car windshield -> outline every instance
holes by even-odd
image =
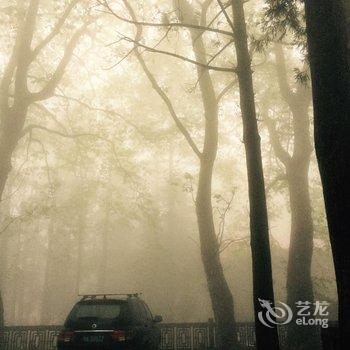
[[[118,303],[82,303],[78,304],[74,307],[67,320],[69,324],[84,324],[87,322],[103,322],[103,324],[112,322],[113,321],[125,321],[127,317],[128,311],[127,303],[123,302]]]
[[[85,304],[87,305],[80,305],[76,307],[73,313],[72,318],[76,320],[83,318],[88,318],[93,317],[91,318],[106,319],[111,319],[119,317],[121,311],[122,305],[118,304],[98,304],[92,305]]]

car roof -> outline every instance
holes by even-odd
[[[138,294],[99,294],[97,295],[84,295],[82,299],[81,300],[76,303],[78,304],[109,304],[126,302],[130,302],[141,301]]]
[[[91,300],[82,300],[77,302],[76,304],[81,305],[85,305],[102,304],[114,304],[127,303],[128,301],[128,299],[93,299]]]

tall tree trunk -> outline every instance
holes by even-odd
[[[350,203],[350,165],[349,161],[350,147],[349,137],[350,133],[350,72],[347,54],[347,45],[346,24],[343,5],[341,0],[325,0],[321,2],[314,0],[306,0],[305,4],[308,45],[313,91],[314,111],[315,146],[322,181],[330,238],[334,260],[338,291],[339,309],[339,324],[341,340],[341,349],[348,349],[350,342],[350,237],[350,217],[349,213]]]
[[[234,349],[237,345],[237,340],[235,323],[233,298],[225,277],[220,259],[220,248],[217,239],[213,216],[212,199],[212,183],[213,169],[217,153],[218,145],[218,109],[216,95],[211,77],[209,71],[197,65],[197,74],[202,97],[205,116],[205,135],[203,151],[200,161],[200,166],[197,195],[196,198],[196,210],[200,241],[201,254],[208,285],[209,293],[211,298],[214,315],[218,328],[218,345],[219,349]],[[190,31],[193,48],[197,62],[206,64],[207,60],[206,51],[200,31],[191,29]],[[195,18],[192,7],[185,1],[182,2],[182,19],[187,23],[195,23]],[[202,7],[202,20],[200,24],[206,26],[206,14],[207,8],[203,7],[209,5],[211,1],[206,1]]]
[[[311,270],[313,247],[313,224],[308,175],[312,149],[310,133],[310,124],[308,111],[311,100],[310,91],[306,86],[299,84],[295,92],[291,88],[288,82],[287,70],[282,45],[275,45],[276,61],[276,71],[278,79],[280,94],[292,113],[293,137],[294,148],[292,156],[283,147],[273,123],[266,117],[271,143],[277,157],[285,167],[287,184],[288,182],[291,219],[291,231],[287,275],[287,301],[295,316],[297,313],[296,302],[301,301],[314,302],[314,297]],[[300,327],[293,321],[288,325],[286,342],[289,349],[311,349],[315,350],[321,348],[321,341],[318,329],[314,326]]]
[[[0,201],[11,169],[11,159],[14,151],[20,138],[27,113],[29,104],[31,103],[31,96],[28,91],[27,82],[27,73],[32,59],[31,44],[34,33],[39,5],[40,0],[30,0],[25,18],[19,26],[15,44],[11,57],[6,67],[0,83],[0,115],[1,119],[0,128]],[[13,94],[13,101],[11,106],[10,99],[11,94]],[[15,91],[11,92],[12,81],[14,81],[13,86]]]
[[[343,2],[345,9],[346,18],[347,34],[347,43],[348,57],[348,61],[350,65],[350,1],[348,0],[343,0]]]
[[[12,168],[11,161],[12,155],[17,145],[18,141],[20,137],[28,107],[24,105],[17,111],[11,111],[9,110],[5,111],[1,110],[0,117],[1,117],[0,138],[0,201],[2,198],[3,194],[8,177],[10,172]]]
[[[267,300],[274,304],[274,298],[272,272],[267,208],[261,152],[260,139],[256,116],[255,101],[250,57],[247,40],[247,33],[244,9],[244,4],[242,0],[232,0],[234,23],[233,22],[236,53],[237,57],[237,71],[240,94],[240,101],[243,124],[243,136],[246,154],[250,210],[250,221],[251,243],[253,270],[253,286],[256,338],[257,350],[271,349],[272,350],[279,349],[279,343],[277,329],[264,326],[258,319],[258,314],[265,311],[258,299]]]
[[[213,163],[209,156],[207,159],[201,161],[198,188],[196,199],[196,212],[200,238],[201,254],[206,276],[215,319],[217,324],[219,340],[218,349],[235,349],[235,345],[237,341],[236,336],[235,322],[233,308],[233,298],[224,275],[222,266],[220,261],[219,248],[215,232],[212,212],[211,193],[211,185],[212,171]]]
[[[308,173],[308,167],[295,167],[287,169],[287,178],[289,191],[291,215],[291,232],[287,276],[287,303],[292,309],[295,316],[297,311],[296,302],[301,301],[307,301],[312,303],[314,299],[313,287],[311,275],[311,267],[313,247],[313,224],[311,212],[311,205],[309,192]],[[293,320],[288,326],[286,342],[289,350],[294,350],[303,349],[311,350],[321,349],[320,335],[316,326],[297,326]]]

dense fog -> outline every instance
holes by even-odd
[[[0,205],[0,283],[6,325],[61,325],[75,301],[83,294],[141,292],[155,314],[161,314],[166,322],[188,322],[207,321],[213,314],[205,272],[203,267],[196,211],[200,166],[198,151],[202,152],[207,134],[214,130],[207,113],[212,108],[218,120],[218,141],[211,181],[212,211],[221,264],[234,301],[236,321],[254,321],[248,187],[238,81],[234,69],[237,61],[232,38],[222,33],[177,25],[166,27],[167,23],[195,23],[226,31],[230,28],[215,1],[186,1],[192,12],[181,12],[177,1],[159,0],[128,1],[139,21],[164,24],[163,26],[135,25],[124,1],[41,1],[35,21],[21,34],[30,1],[0,0],[0,75],[3,80],[11,70],[7,100],[11,106],[22,96],[21,80],[25,79],[24,89],[32,94],[19,132],[15,135],[11,163]],[[249,49],[251,54],[257,118],[260,135],[269,221],[275,301],[285,301],[287,297],[286,283],[291,227],[290,197],[294,188],[288,185],[284,157],[294,157],[293,162],[306,161],[306,176],[313,221],[312,279],[315,300],[329,300],[332,319],[336,319],[336,287],[320,180],[314,150],[306,160],[297,157],[308,153],[308,145],[313,145],[312,102],[303,39],[287,31],[279,42],[263,36],[267,29],[264,1],[248,1],[245,7]],[[21,46],[22,63],[15,69],[9,66],[15,45]],[[299,106],[307,119],[301,133],[297,134],[295,111]],[[27,63],[26,47],[36,54]],[[191,62],[198,61],[211,68],[206,69]],[[209,88],[214,100],[208,100]]]

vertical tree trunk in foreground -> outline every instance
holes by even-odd
[[[313,91],[315,139],[315,146],[323,187],[327,218],[334,261],[337,282],[339,306],[339,325],[342,350],[348,349],[350,344],[350,217],[349,213],[350,203],[350,164],[349,160],[350,150],[350,74],[347,56],[347,45],[346,24],[343,5],[341,0],[325,0],[321,2],[314,0],[306,0],[305,4],[308,45]]]
[[[279,343],[277,329],[264,326],[258,319],[258,312],[267,312],[260,304],[259,299],[267,300],[274,304],[274,298],[271,259],[269,239],[269,232],[265,190],[260,141],[256,115],[252,74],[251,63],[247,41],[247,34],[243,1],[241,0],[232,0],[234,23],[235,44],[237,59],[237,71],[240,94],[240,101],[243,124],[243,137],[245,145],[249,192],[250,216],[251,245],[253,268],[253,286],[256,340],[258,350],[264,350],[268,349],[272,350],[279,349]]]
[[[348,58],[348,62],[350,65],[350,0],[343,0],[344,5],[345,9],[346,20],[347,32],[347,42]]]

